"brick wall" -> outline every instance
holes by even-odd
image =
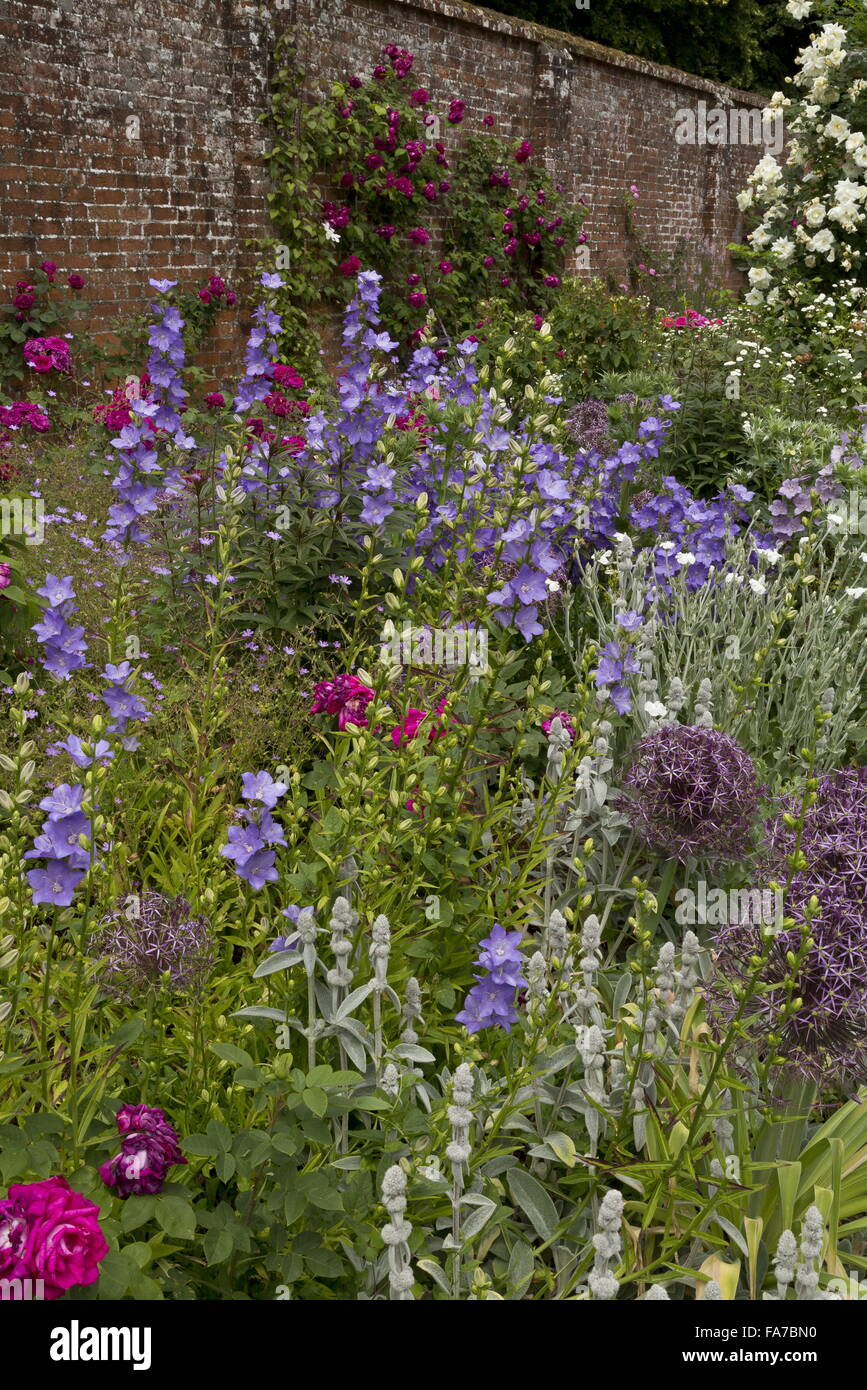
[[[0,0],[0,284],[7,288],[44,257],[84,274],[95,325],[145,309],[151,297],[147,278],[168,275],[190,288],[214,270],[233,284],[248,282],[252,254],[242,243],[267,231],[263,158],[267,132],[257,121],[267,94],[270,27],[253,9],[229,0]],[[226,311],[217,326],[217,356],[237,361],[239,314]],[[127,117],[138,117],[140,139],[127,138]]]
[[[464,129],[477,129],[490,110],[502,135],[526,136],[575,197],[585,196],[593,209],[587,224],[591,270],[622,267],[626,255],[620,198],[633,181],[641,188],[641,216],[661,250],[671,250],[681,233],[690,233],[693,269],[703,262],[720,278],[732,280],[724,245],[740,231],[735,195],[758,156],[754,147],[677,145],[674,138],[675,113],[704,99],[709,106],[756,105],[756,98],[568,36],[452,0],[269,0],[259,5],[223,0],[1,0],[0,21],[0,282],[6,288],[44,257],[85,275],[95,325],[104,327],[117,316],[140,311],[148,303],[147,277],[166,274],[189,286],[214,269],[242,290],[249,287],[253,253],[243,242],[267,232],[263,157],[268,130],[257,120],[265,105],[274,32],[292,26],[298,60],[311,95],[319,82],[369,68],[384,43],[394,42],[416,53],[415,71],[438,100],[459,95],[468,104]],[[243,319],[229,311],[221,317],[213,359],[220,368],[236,364]],[[138,117],[139,139],[127,138],[129,116]]]

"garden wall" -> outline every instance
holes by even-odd
[[[188,286],[214,270],[243,290],[254,258],[244,242],[267,231],[264,153],[268,133],[258,119],[265,106],[274,34],[292,26],[297,58],[312,94],[317,82],[368,68],[384,43],[392,41],[415,52],[418,76],[437,100],[459,96],[468,104],[464,129],[478,129],[484,113],[493,112],[499,134],[526,136],[575,197],[587,197],[590,271],[622,270],[627,253],[621,198],[631,182],[639,186],[641,222],[663,253],[689,233],[691,265],[734,283],[724,246],[740,232],[735,196],[762,151],[750,145],[681,145],[675,141],[676,112],[706,102],[708,107],[758,106],[757,98],[548,29],[451,0],[274,0],[258,6],[231,0],[4,0],[0,15],[0,225],[0,275],[6,288],[45,256],[86,275],[95,324],[140,310],[148,303],[147,276],[167,274]],[[222,315],[215,360],[227,365],[242,326],[234,314]]]

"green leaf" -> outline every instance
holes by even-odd
[[[216,1146],[218,1151],[227,1152],[230,1150],[232,1142],[232,1134],[228,1127],[220,1121],[211,1119],[206,1127],[208,1136],[212,1138]]]
[[[195,1237],[196,1227],[195,1213],[190,1203],[184,1198],[174,1195],[162,1195],[156,1199],[156,1218],[162,1230],[168,1235],[178,1239],[191,1240]]]
[[[217,1042],[211,1044],[211,1050],[221,1059],[241,1065],[247,1065],[252,1064],[252,1059],[249,1053],[231,1043],[221,1043]]]
[[[284,950],[276,952],[260,964],[253,973],[253,978],[263,977],[286,969],[303,961],[303,953],[299,950]],[[247,1016],[252,1016],[249,1010],[240,1011]]]
[[[521,1168],[513,1168],[507,1175],[507,1181],[513,1201],[526,1215],[537,1234],[545,1241],[551,1239],[558,1220],[557,1212],[553,1202],[546,1191],[536,1178]]]
[[[545,1142],[557,1157],[562,1162],[569,1168],[574,1167],[576,1160],[576,1150],[574,1142],[567,1134],[560,1132],[555,1132],[545,1137]]]
[[[285,1011],[265,1006],[250,1006],[234,1012],[229,1016],[234,1017],[261,1018],[279,1022],[286,1022],[288,1017]]]
[[[535,1264],[532,1247],[521,1240],[517,1240],[512,1248],[509,1260],[507,1275],[509,1285],[516,1297],[522,1297],[528,1284],[533,1275]]]
[[[302,1098],[307,1106],[316,1116],[320,1118],[324,1116],[326,1112],[328,1104],[328,1098],[326,1093],[321,1087],[316,1086],[305,1088],[302,1093]]]
[[[136,1267],[128,1258],[124,1251],[110,1251],[99,1264],[99,1293],[101,1298],[109,1300],[119,1300],[123,1298],[136,1271]]]
[[[211,1266],[222,1263],[231,1255],[233,1248],[233,1242],[230,1233],[224,1229],[216,1229],[208,1232],[203,1241],[203,1249],[208,1265]]]
[[[156,1199],[152,1196],[131,1196],[125,1200],[121,1218],[121,1228],[124,1233],[131,1232],[153,1218]]]

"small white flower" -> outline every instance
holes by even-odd
[[[775,549],[770,548],[764,549],[759,548],[757,554],[770,565],[776,565],[781,560],[781,553]]]
[[[680,565],[686,567],[693,565],[696,561],[696,557],[692,552],[684,551],[677,554],[675,558]]]
[[[339,243],[341,239],[339,234],[328,222],[323,222],[322,226],[327,240],[334,243]]]
[[[749,583],[750,587],[755,594],[759,595],[763,595],[767,593],[767,587],[763,579],[750,578]]]
[[[559,592],[561,587],[558,581],[548,578],[545,581],[547,589],[551,593],[555,593]]]
[[[644,706],[644,713],[651,718],[665,718],[668,712],[666,707],[662,702],[656,701],[647,701]]]
[[[857,600],[863,597],[867,592],[867,588],[861,587],[850,587],[845,590],[847,597]]]

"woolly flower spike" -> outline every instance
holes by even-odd
[[[414,1026],[417,1021],[421,1021],[422,1016],[421,1003],[421,993],[419,983],[415,977],[410,977],[406,982],[403,1010],[405,1025],[400,1037],[401,1043],[417,1044],[419,1035]]]
[[[803,1008],[786,1019],[778,1051],[817,1083],[867,1075],[867,768],[851,768],[821,777],[813,802],[804,815],[800,844],[804,866],[794,875],[786,896],[785,912],[798,925],[775,936],[764,982],[772,988],[754,1001],[752,1028],[757,1046],[774,1025],[786,996],[784,982],[788,972],[787,953],[798,950],[811,899],[817,899],[820,907],[810,923],[810,935],[815,944],[800,969],[797,985]],[[761,945],[760,931],[755,926],[733,925],[721,929],[716,938],[716,971],[710,994],[713,1016],[725,1027],[738,1007],[730,983],[743,981],[749,972],[749,958]],[[797,831],[784,820],[786,813],[797,817],[801,806],[797,798],[785,803],[765,827],[766,855],[759,881],[786,880],[788,860],[797,846]]]
[[[645,1295],[643,1301],[670,1301],[670,1298],[664,1286],[657,1284],[653,1284]]]
[[[705,1301],[721,1301],[722,1298],[720,1284],[715,1280],[710,1280],[705,1284],[703,1297]]]
[[[326,977],[327,983],[335,990],[348,987],[351,983],[354,973],[349,964],[349,960],[353,949],[352,942],[346,938],[354,929],[358,922],[358,914],[354,912],[346,898],[341,896],[335,899],[330,923],[331,937],[330,945],[335,962],[334,967],[327,972]]]
[[[794,1234],[789,1230],[784,1230],[779,1239],[774,1260],[774,1271],[777,1282],[777,1299],[786,1300],[788,1288],[794,1281],[797,1258],[797,1244]]]
[[[90,953],[102,961],[102,985],[109,993],[132,1002],[143,996],[158,994],[164,987],[173,992],[201,990],[210,975],[215,958],[211,928],[206,918],[193,913],[188,901],[182,897],[171,898],[158,892],[146,892],[141,895],[119,899],[90,940]]]
[[[369,951],[369,956],[374,972],[374,978],[377,989],[382,990],[386,989],[388,965],[391,947],[391,935],[389,922],[385,915],[380,914],[372,924]]]
[[[390,1219],[383,1227],[381,1233],[388,1252],[390,1298],[395,1301],[413,1301],[412,1290],[414,1279],[410,1265],[410,1252],[408,1242],[412,1232],[412,1224],[405,1219],[406,1202],[406,1176],[400,1165],[393,1165],[386,1172],[382,1181],[382,1200]]]
[[[550,914],[545,933],[545,949],[548,956],[553,957],[562,963],[565,959],[568,946],[568,933],[566,921],[562,914],[555,908]]]
[[[823,1301],[837,1297],[819,1291],[819,1273],[816,1265],[821,1259],[825,1233],[823,1217],[816,1206],[811,1206],[805,1213],[802,1224],[800,1249],[801,1259],[794,1271],[795,1283],[795,1296],[798,1301]]]
[[[618,1263],[622,1250],[622,1243],[620,1231],[623,1214],[623,1196],[618,1190],[610,1190],[602,1200],[598,1216],[599,1230],[593,1238],[595,1253],[594,1267],[588,1276],[588,1285],[593,1299],[609,1301],[615,1298],[619,1289],[619,1283],[610,1268]]]
[[[685,862],[691,855],[715,861],[742,860],[752,848],[754,822],[761,792],[753,763],[743,748],[730,736],[712,729],[669,724],[635,744],[623,783],[627,795],[625,812],[636,832],[652,849]]]
[[[463,1166],[468,1164],[470,1155],[469,1130],[472,1119],[472,1114],[469,1108],[472,1100],[474,1080],[471,1068],[468,1064],[462,1062],[456,1069],[452,1079],[451,1100],[447,1113],[452,1129],[451,1141],[446,1150],[446,1155],[452,1166],[453,1175],[456,1182],[461,1182]]]

